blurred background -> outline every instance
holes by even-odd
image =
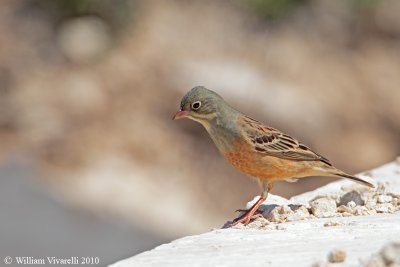
[[[235,170],[221,158],[204,129],[193,121],[171,121],[184,93],[196,85],[203,85],[218,92],[235,107],[250,116],[294,136],[333,162],[338,167],[350,173],[357,173],[393,160],[400,151],[400,7],[400,1],[356,0],[253,0],[207,1],[62,0],[7,0],[0,4],[0,213],[0,256],[99,256],[102,265],[130,256],[181,236],[199,233],[221,226],[235,215],[234,210],[242,207],[260,191],[257,184]],[[272,193],[288,197],[320,186],[332,180],[322,178],[308,178],[294,184],[277,183]]]

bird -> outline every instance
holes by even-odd
[[[351,175],[344,172],[333,166],[331,162],[294,138],[276,129],[266,125],[245,115],[231,106],[217,93],[202,86],[196,86],[186,93],[181,100],[179,110],[173,115],[173,120],[188,118],[201,124],[206,130],[223,157],[240,172],[257,179],[261,188],[261,193],[259,198],[250,209],[245,210],[243,214],[234,220],[228,227],[241,223],[245,225],[261,215],[256,212],[267,198],[276,181],[296,182],[298,179],[310,176],[321,176],[346,178],[369,187],[374,187],[373,181]]]

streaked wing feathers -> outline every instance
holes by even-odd
[[[304,145],[300,143],[295,139],[273,128],[268,127],[257,121],[245,116],[243,116],[240,123],[243,123],[243,133],[242,133],[251,144],[257,152],[270,156],[272,156],[284,159],[299,161],[320,161],[330,166],[332,166],[329,160],[316,153]]]

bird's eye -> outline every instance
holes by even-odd
[[[197,101],[193,102],[191,106],[193,110],[198,110],[201,106],[201,102],[200,101]]]

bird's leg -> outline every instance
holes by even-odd
[[[254,215],[254,214],[265,200],[267,199],[268,193],[272,188],[273,187],[273,183],[266,181],[260,181],[260,184],[263,190],[261,195],[260,197],[254,205],[242,215],[234,220],[232,224],[229,225],[229,227],[235,226],[239,223],[244,223],[242,224],[247,225],[251,220],[255,219],[261,215],[259,214]]]
[[[250,221],[251,220],[257,218],[259,214],[255,215],[254,214],[265,200],[266,199],[261,196],[260,197],[256,203],[248,210],[242,215],[234,220],[232,224],[229,225],[229,227],[235,226],[236,225],[240,223],[247,225]]]

